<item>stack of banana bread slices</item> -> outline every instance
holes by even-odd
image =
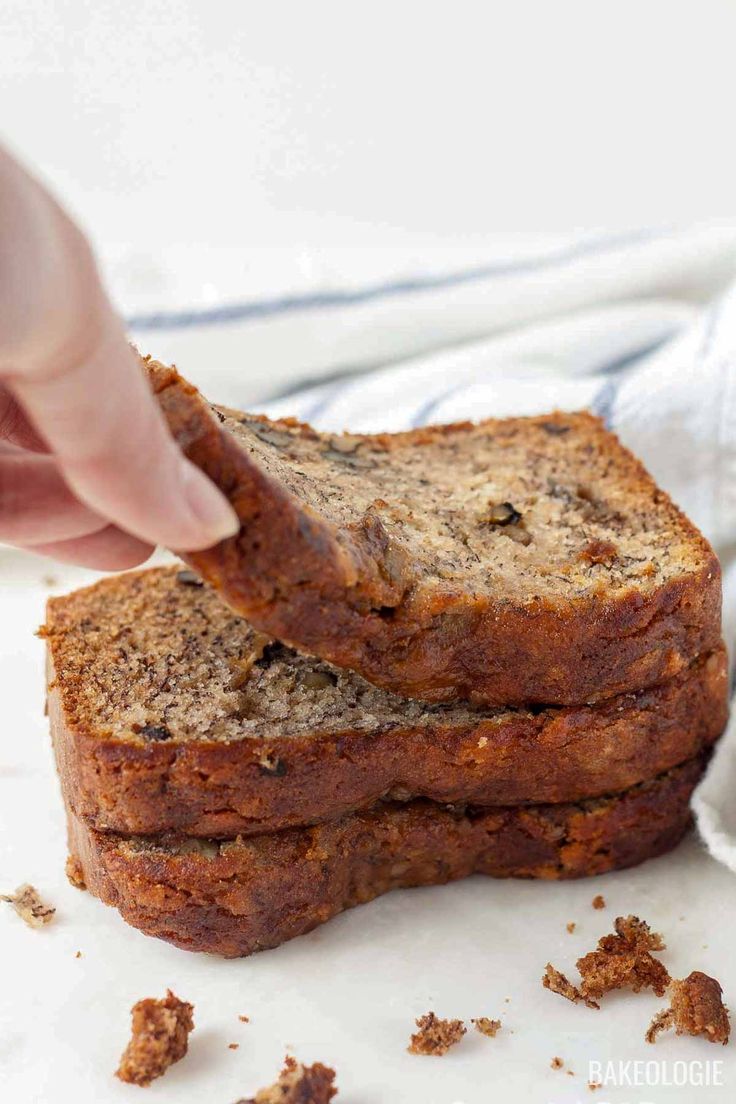
[[[610,432],[589,414],[561,414],[427,428],[391,436],[324,435],[291,420],[274,421],[209,406],[173,369],[145,360],[152,386],[180,447],[226,492],[243,522],[239,535],[208,551],[183,555],[188,564],[123,574],[49,603],[47,625],[51,730],[69,823],[70,877],[118,909],[133,926],[187,948],[234,956],[272,947],[392,888],[442,883],[474,873],[552,879],[580,877],[632,865],[674,847],[690,825],[689,799],[726,720],[727,661],[720,637],[720,571],[711,547]]]

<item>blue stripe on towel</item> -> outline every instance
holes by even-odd
[[[418,277],[378,284],[353,291],[334,291],[282,297],[257,301],[234,302],[215,307],[180,311],[164,311],[127,316],[126,324],[131,330],[144,331],[224,324],[263,318],[290,312],[357,305],[380,299],[459,286],[493,277],[527,273],[553,267],[581,257],[657,239],[671,232],[664,230],[641,230],[627,233],[590,239],[549,254],[526,259],[504,261],[446,275]]]

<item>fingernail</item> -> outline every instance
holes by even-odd
[[[206,547],[233,536],[240,530],[240,522],[232,506],[212,482],[196,467],[188,461],[183,462],[183,481],[185,496],[191,510],[201,527],[202,537],[201,547]]]

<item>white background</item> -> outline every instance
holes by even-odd
[[[242,258],[248,293],[279,283],[283,258],[289,281],[323,249],[393,248],[421,259],[448,251],[478,255],[503,239],[735,216],[736,5],[730,0],[500,3],[235,3],[177,0],[130,3],[5,0],[0,10],[0,127],[4,139],[55,187],[93,237],[118,288],[157,284],[159,257],[177,255],[189,273],[196,264],[199,296],[217,295],[223,251]],[[288,1043],[299,1056],[335,1063],[345,1104],[485,1104],[501,1092],[504,1100],[706,1104],[734,1099],[734,1052],[687,1039],[645,1048],[640,1036],[657,1000],[613,997],[602,1014],[574,1008],[542,991],[538,979],[547,957],[568,968],[620,912],[637,911],[664,930],[671,948],[666,961],[677,975],[699,966],[718,975],[734,1000],[736,976],[730,936],[736,911],[736,882],[690,844],[671,858],[601,882],[562,887],[487,882],[391,896],[285,948],[235,964],[189,956],[127,930],[115,913],[65,885],[63,824],[42,714],[42,648],[30,635],[42,617],[44,566],[0,552],[0,684],[4,716],[0,765],[0,889],[35,880],[59,907],[58,923],[39,934],[25,929],[6,908],[0,914],[0,1080],[3,1098],[24,1104],[133,1100],[137,1092],[110,1077],[126,1036],[129,1005],[170,985],[198,1007],[191,1056],[148,1092],[151,1101],[230,1103],[271,1078]],[[587,1091],[587,1059],[652,1057],[726,1060],[727,1089]],[[403,1053],[412,1019],[432,1006],[444,1015],[500,1015],[508,1029],[492,1042],[474,1037],[440,1063]],[[574,1079],[548,1069],[554,1053],[571,1062]],[[600,887],[611,904],[606,913],[593,913],[588,902]],[[56,577],[60,590],[79,580],[69,571]],[[563,930],[570,918],[581,924],[574,937]]]
[[[731,217],[736,207],[733,108],[736,98],[736,6],[729,0],[564,0],[514,3],[330,2],[159,0],[124,5],[103,0],[5,0],[0,9],[2,132],[59,190],[101,245],[118,242],[145,250],[171,244],[291,246],[472,243],[498,232],[535,233]]]

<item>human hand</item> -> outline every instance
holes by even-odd
[[[101,285],[91,250],[83,235],[42,186],[0,148],[0,541],[100,570],[132,567],[146,559],[156,543],[182,550],[205,548],[238,531],[236,514],[215,486],[181,454],[171,437],[121,325]]]

